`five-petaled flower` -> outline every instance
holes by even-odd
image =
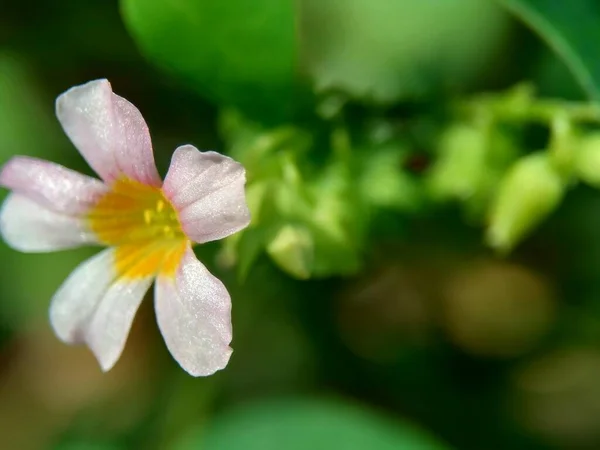
[[[231,300],[226,288],[196,259],[191,243],[202,243],[223,238],[246,227],[250,219],[245,197],[245,171],[238,162],[214,152],[201,152],[189,144],[175,149],[166,178],[162,181],[155,166],[148,128],[138,109],[126,100],[114,94],[108,81],[96,80],[70,89],[57,98],[56,114],[65,132],[102,181],[78,173],[53,163],[28,157],[14,157],[0,171],[0,184],[12,190],[0,212],[0,230],[6,242],[15,249],[26,252],[45,252],[95,243],[109,247],[76,268],[53,297],[50,309],[50,320],[57,336],[67,343],[86,343],[93,352],[104,371],[111,369],[122,353],[134,316],[146,292],[155,279],[155,308],[158,325],[172,355],[186,371],[195,376],[209,375],[225,367],[231,355]]]

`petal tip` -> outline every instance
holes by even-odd
[[[13,185],[15,181],[18,181],[20,173],[23,171],[23,167],[40,160],[32,157],[18,155],[12,157],[0,167],[0,185],[8,189],[14,189]]]
[[[228,364],[233,351],[232,347],[226,346],[222,351],[219,356],[209,363],[198,366],[188,367],[181,365],[182,368],[193,377],[205,377],[213,375],[217,372],[222,370],[226,368]]]
[[[55,104],[56,114],[60,117],[64,111],[64,109],[73,106],[69,103],[75,98],[79,98],[83,95],[88,94],[99,89],[105,89],[112,92],[112,87],[110,83],[107,79],[95,79],[82,84],[71,87],[59,95],[56,99]]]
[[[116,362],[116,361],[109,362],[105,361],[98,360],[99,365],[103,373],[106,373],[110,371],[114,366]]]
[[[87,343],[88,347],[92,352],[96,359],[103,373],[105,373],[111,370],[115,365],[119,359],[121,355],[121,351],[115,352],[106,352],[106,350],[103,351],[94,347],[88,338]]]

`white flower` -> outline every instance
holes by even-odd
[[[146,292],[155,279],[155,307],[158,324],[170,352],[185,370],[195,376],[206,376],[225,367],[231,355],[231,299],[226,289],[195,256],[191,245],[220,239],[247,227],[250,217],[245,198],[245,170],[240,164],[227,157],[214,152],[201,152],[189,144],[175,149],[166,178],[162,182],[156,170],[148,128],[138,109],[126,100],[114,94],[108,81],[97,80],[71,89],[59,96],[56,102],[56,113],[67,135],[103,181],[85,176],[53,163],[28,157],[14,157],[0,171],[0,184],[12,190],[0,212],[0,232],[10,246],[23,252],[43,252],[70,248],[86,244],[100,244],[109,247],[77,267],[53,297],[50,309],[50,320],[57,336],[67,344],[84,343],[93,351],[103,370],[111,369],[122,353],[134,316]]]

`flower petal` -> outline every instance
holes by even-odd
[[[68,214],[77,214],[86,212],[103,195],[109,190],[101,181],[81,174],[54,163],[30,157],[17,156],[8,161],[2,168],[0,172],[0,185],[5,187],[36,202],[50,210]]]
[[[250,223],[250,216],[245,197],[245,171],[242,165],[230,158],[215,152],[201,152],[191,145],[185,145],[175,150],[170,167],[163,186],[163,191],[177,210],[182,227],[187,236],[195,242],[201,243],[221,239],[245,228]]]
[[[226,367],[232,352],[229,346],[232,337],[231,324],[231,300],[225,286],[207,270],[205,266],[196,258],[189,246],[174,277],[166,275],[159,275],[155,288],[155,307],[158,324],[170,352],[184,370],[194,376],[206,376]]]
[[[56,114],[65,132],[89,164],[104,180],[109,183],[124,175],[142,183],[159,187],[162,183],[155,166],[148,128],[139,110],[125,99],[113,94],[110,83],[106,80],[96,80],[70,89],[58,97],[56,103]]]
[[[144,278],[128,279],[122,279],[112,284],[102,299],[87,327],[86,334],[86,343],[94,353],[104,371],[110,370],[118,360],[123,350],[136,313],[154,278],[152,275]]]
[[[62,214],[52,211],[22,195],[13,193],[7,197],[0,211],[0,233],[9,246],[23,252],[45,252],[77,247],[83,244],[97,242],[96,236],[88,227],[86,221],[79,217]]]
[[[104,371],[108,371],[116,363],[122,352],[136,312],[153,279],[152,276],[134,278],[116,277],[115,249],[107,249],[97,255],[82,263],[66,280],[53,297],[50,309],[50,320],[57,336],[67,344],[86,343],[94,353]]]

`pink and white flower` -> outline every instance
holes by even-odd
[[[102,181],[78,173],[53,163],[24,156],[13,157],[0,171],[0,185],[12,190],[0,210],[0,232],[10,247],[25,252],[44,252],[76,247],[85,244],[100,244],[109,247],[76,268],[54,295],[50,309],[51,324],[59,338],[69,344],[84,343],[92,350],[104,371],[111,369],[121,355],[136,312],[146,292],[155,280],[155,306],[157,321],[168,348],[180,365],[193,376],[204,376],[226,367],[232,351],[231,300],[225,287],[195,256],[191,245],[221,239],[249,225],[250,217],[245,198],[245,172],[243,167],[232,159],[214,152],[201,152],[189,144],[175,149],[166,178],[162,181],[155,166],[149,131],[140,111],[126,100],[114,94],[108,80],[96,80],[70,89],[57,98],[56,114],[65,132]]]

